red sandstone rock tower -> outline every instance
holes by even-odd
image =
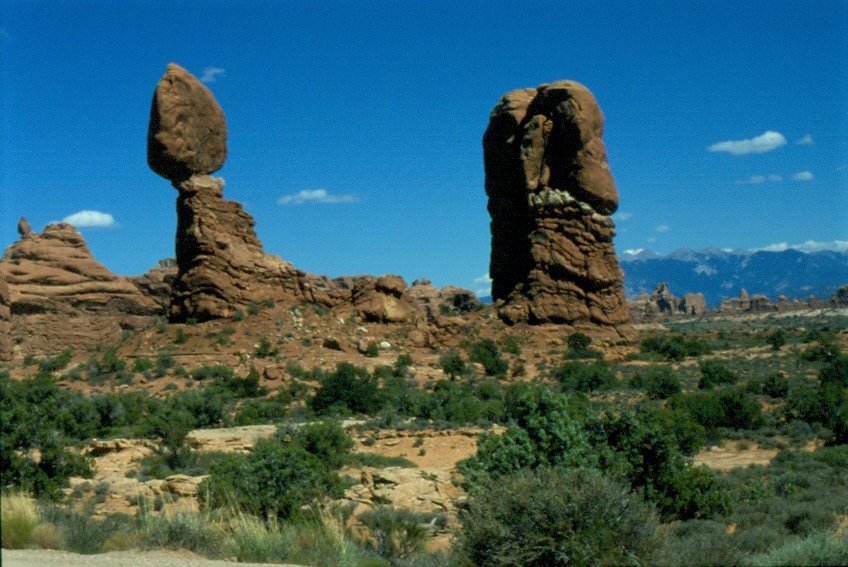
[[[501,318],[508,323],[557,323],[612,340],[633,338],[623,286],[623,277],[613,246],[614,226],[611,216],[618,206],[618,194],[608,166],[602,138],[604,119],[592,93],[577,82],[559,81],[532,89],[516,90],[506,94],[493,109],[483,140],[488,209],[491,216],[492,243],[490,269],[493,296]]]

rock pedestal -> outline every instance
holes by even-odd
[[[493,297],[497,302],[500,318],[509,323],[560,323],[615,338],[632,338],[622,274],[613,247],[614,226],[611,216],[618,206],[618,194],[607,164],[603,140],[603,116],[591,92],[577,82],[561,81],[530,89],[515,90],[505,95],[494,108],[483,140],[488,208],[491,215],[492,245],[490,268]]]

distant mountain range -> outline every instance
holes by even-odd
[[[678,297],[688,293],[703,293],[708,306],[715,307],[725,298],[738,297],[740,290],[745,289],[750,295],[763,294],[774,300],[781,294],[790,299],[807,299],[811,294],[820,299],[828,299],[840,286],[848,284],[848,252],[824,251],[806,253],[791,249],[778,252],[735,250],[731,251],[715,248],[697,250],[681,249],[663,256],[648,250],[620,253],[619,258],[625,277],[625,290],[628,298],[634,298],[642,291],[650,293],[658,283],[668,283],[671,291]]]

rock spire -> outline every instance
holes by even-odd
[[[612,338],[629,338],[632,333],[623,285],[623,277],[613,247],[614,225],[610,216],[618,207],[618,193],[607,163],[605,147],[602,140],[604,118],[591,92],[581,84],[571,81],[559,81],[534,88],[515,90],[504,95],[491,112],[489,124],[483,139],[485,173],[492,234],[490,274],[500,317],[509,323],[528,322],[532,324],[553,323],[566,324]]]

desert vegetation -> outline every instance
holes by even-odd
[[[697,320],[669,324],[672,330],[644,335],[636,348],[605,361],[602,348],[580,334],[537,340],[487,333],[469,324],[467,338],[450,347],[368,352],[310,369],[291,353],[315,351],[279,326],[248,335],[230,325],[224,335],[237,346],[248,336],[255,346],[239,368],[221,363],[190,364],[180,351],[200,342],[222,349],[221,332],[195,324],[182,326],[185,342],[151,324],[150,335],[158,340],[151,356],[126,357],[132,339],[97,352],[34,357],[0,371],[3,546],[61,548],[86,553],[133,548],[173,548],[244,561],[284,561],[315,565],[458,565],[731,564],[760,565],[845,563],[848,553],[843,534],[848,513],[848,361],[845,329],[822,317],[791,326],[779,320]],[[415,470],[415,459],[428,458],[425,433],[470,428],[481,431],[475,446],[456,466],[455,489],[464,502],[451,512],[407,509],[376,499],[356,512],[347,494],[367,471]],[[98,457],[92,439],[146,439],[151,448],[126,474],[144,483],[184,476],[198,479],[194,507],[174,508],[167,494],[135,497],[131,512],[108,512],[109,482],[96,480]],[[255,424],[275,426],[271,434],[252,443],[249,451],[207,451],[192,443],[192,431]],[[387,429],[416,439],[405,454],[379,454],[374,445]],[[747,466],[718,466],[720,456],[766,455]],[[285,369],[285,381],[273,383],[261,369],[270,363]],[[509,371],[520,362],[528,372],[521,377]],[[451,545],[433,547],[435,532]],[[154,394],[149,385],[165,382]]]

